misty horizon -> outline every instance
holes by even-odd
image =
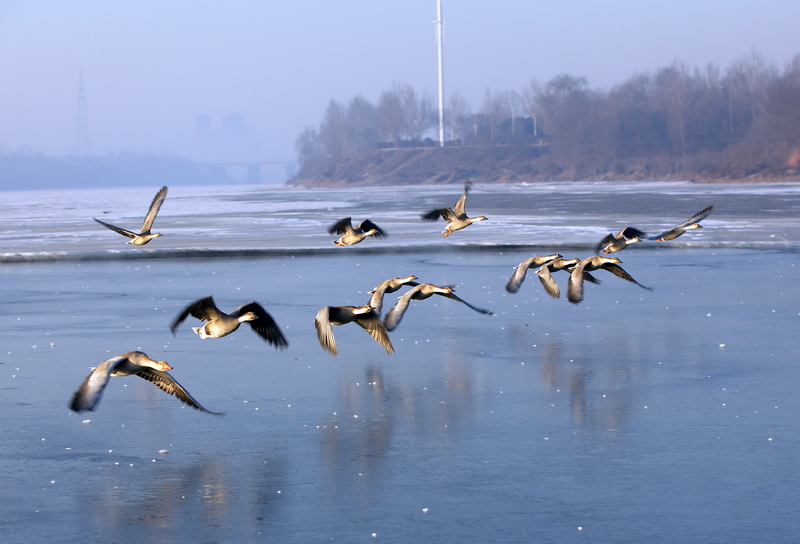
[[[232,7],[194,6],[192,10],[146,2],[133,5],[53,4],[45,11],[24,2],[0,8],[0,47],[4,52],[7,77],[0,98],[8,106],[0,112],[0,153],[24,151],[51,156],[66,156],[76,149],[79,79],[82,72],[92,156],[123,152],[165,154],[206,160],[197,140],[197,117],[205,115],[218,130],[229,116],[239,116],[249,135],[240,145],[261,150],[258,160],[285,160],[295,158],[295,140],[306,127],[317,125],[330,101],[361,95],[373,101],[395,82],[407,84],[423,94],[436,95],[435,1],[419,1],[397,5],[311,2],[307,8],[246,2]],[[791,41],[800,6],[787,0],[756,4],[663,2],[632,6],[623,2],[574,8],[506,0],[487,5],[475,1],[453,2],[444,1],[445,99],[457,93],[475,107],[488,90],[520,90],[533,79],[544,82],[562,73],[586,78],[592,88],[608,88],[634,75],[679,61],[701,68],[709,64],[723,67],[754,50],[780,68],[797,53]]]

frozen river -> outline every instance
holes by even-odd
[[[421,211],[456,202],[459,186],[307,190],[253,187],[172,187],[154,227],[165,236],[137,249],[90,217],[136,229],[156,189],[0,193],[0,289],[3,328],[0,367],[4,492],[0,497],[0,533],[5,541],[212,542],[795,542],[800,528],[798,469],[800,274],[800,184],[709,185],[579,183],[474,187],[466,211],[491,219],[442,239],[441,224],[418,221]],[[548,297],[532,275],[513,296],[503,289],[514,266],[529,255],[554,253],[585,258],[604,234],[630,224],[651,232],[677,224],[711,203],[716,208],[700,229],[669,243],[640,243],[619,254],[627,271],[654,291],[646,291],[602,271],[579,306]],[[312,321],[322,305],[365,304],[369,290],[384,279],[410,274],[437,285],[455,285],[458,296],[495,314],[485,316],[444,297],[415,302],[391,337],[396,353],[391,356],[354,324],[335,328],[339,357],[321,350]],[[68,400],[93,365],[135,348],[173,365],[171,373],[208,409],[227,413],[222,418],[196,412],[137,377],[112,378],[95,413],[71,413]],[[173,338],[168,324],[188,303],[211,294],[225,311],[253,299],[265,305],[290,342],[285,352],[271,348],[245,327],[226,338],[202,341],[190,331],[191,317]],[[346,215],[376,221],[390,236],[346,248],[333,247],[326,226]],[[387,308],[403,291],[387,296]]]

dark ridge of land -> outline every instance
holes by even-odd
[[[563,168],[555,164],[546,144],[533,145],[513,145],[401,148],[364,150],[343,155],[318,166],[313,173],[301,170],[287,185],[301,187],[371,186],[460,183],[468,179],[478,183],[526,183],[550,181],[650,181],[691,180],[701,182],[775,182],[800,181],[800,172],[790,167],[779,171],[765,169],[754,172],[745,177],[728,175],[722,170],[693,171],[684,169],[678,173],[671,159],[632,159],[615,163],[612,168]]]

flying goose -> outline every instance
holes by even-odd
[[[248,322],[255,333],[278,349],[284,349],[288,346],[288,342],[283,335],[274,319],[261,305],[253,301],[238,307],[229,314],[225,313],[218,309],[211,295],[189,305],[177,316],[170,326],[170,330],[174,336],[178,327],[190,314],[194,317],[207,323],[200,327],[192,327],[193,331],[203,339],[210,338],[219,338],[229,335],[238,329],[241,323]]]
[[[182,402],[198,410],[215,415],[224,415],[220,412],[213,412],[206,409],[196,401],[186,389],[182,386],[166,371],[172,368],[167,362],[153,360],[141,351],[130,351],[104,361],[91,372],[76,391],[70,404],[70,409],[76,412],[94,411],[101,397],[110,377],[120,377],[136,375],[149,381],[167,393],[175,396]]]
[[[371,297],[368,305],[374,309],[377,314],[381,314],[383,300],[385,294],[395,292],[405,285],[414,286],[420,285],[415,281],[417,277],[413,275],[411,275],[401,278],[393,278],[385,281],[379,284],[372,290],[369,293]]]
[[[354,228],[350,217],[345,217],[332,225],[328,228],[328,232],[332,234],[335,233],[342,236],[332,243],[338,246],[347,246],[354,245],[361,242],[368,236],[373,236],[377,238],[381,238],[387,236],[383,230],[370,220],[366,219],[362,221]]]
[[[137,246],[141,246],[146,244],[152,239],[163,235],[157,232],[151,234],[151,229],[154,221],[167,195],[168,187],[164,185],[157,193],[154,198],[144,219],[140,233],[136,233],[102,221],[96,218],[94,220],[105,227],[131,239],[128,243]]]
[[[510,293],[516,293],[526,278],[527,272],[530,268],[538,267],[554,260],[562,258],[561,254],[552,254],[545,256],[535,256],[525,259],[515,267],[514,272],[510,278],[506,286],[506,291]]]
[[[624,249],[630,244],[640,242],[648,238],[646,233],[634,227],[628,226],[619,231],[616,235],[610,233],[604,237],[596,247],[596,252],[606,254],[620,251]]]
[[[699,229],[703,227],[698,223],[708,216],[712,211],[715,206],[712,205],[705,208],[684,222],[655,236],[649,238],[650,240],[659,241],[665,241],[672,240],[682,235],[688,230]]]
[[[405,293],[389,311],[384,319],[384,324],[389,332],[394,330],[399,324],[411,300],[424,300],[436,294],[462,303],[474,310],[482,314],[493,315],[491,311],[473,306],[454,294],[454,288],[450,286],[438,286],[428,283],[424,283],[416,286]]]
[[[597,255],[581,260],[572,270],[568,284],[568,299],[571,303],[576,304],[580,303],[583,299],[583,283],[586,272],[598,270],[602,269],[610,272],[616,276],[631,282],[647,290],[651,290],[654,288],[645,286],[639,283],[627,272],[619,265],[622,261],[616,257],[612,258]]]
[[[436,221],[440,216],[448,223],[442,233],[446,237],[458,230],[465,228],[474,222],[487,220],[488,218],[484,216],[468,217],[465,210],[465,205],[468,193],[471,186],[471,182],[466,182],[464,188],[464,192],[453,208],[439,208],[429,211],[421,216],[423,220]]]
[[[358,307],[348,306],[326,306],[320,309],[315,318],[315,326],[320,344],[323,349],[334,355],[338,354],[335,338],[332,329],[332,325],[339,326],[354,322],[369,333],[380,345],[384,347],[388,354],[393,354],[394,350],[388,334],[376,311],[368,305]]]

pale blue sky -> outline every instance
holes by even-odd
[[[75,145],[79,72],[83,70],[93,151],[99,153],[122,151],[191,154],[195,153],[195,116],[207,112],[217,125],[226,114],[239,112],[258,135],[264,159],[293,159],[295,137],[307,126],[317,126],[330,99],[347,100],[360,93],[373,102],[396,81],[436,95],[435,0],[252,0],[208,1],[0,0],[0,150],[13,151],[25,147],[54,156],[71,152]],[[678,60],[700,68],[711,62],[723,68],[754,50],[780,68],[800,51],[800,3],[796,0],[607,0],[603,2],[568,0],[444,0],[446,95],[458,90],[477,110],[487,89],[520,91],[534,78],[544,82],[561,73],[587,77],[592,87],[608,88],[639,72],[651,72]]]

